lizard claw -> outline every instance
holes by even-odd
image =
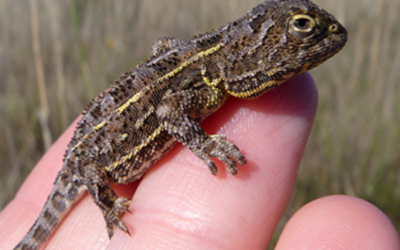
[[[204,147],[200,158],[202,158],[205,162],[211,171],[213,175],[217,175],[217,167],[216,169],[215,164],[211,159],[211,157],[215,157],[222,161],[226,166],[226,171],[233,175],[237,174],[238,168],[236,162],[241,165],[246,164],[246,160],[243,154],[241,153],[236,145],[226,140],[226,135],[216,135],[211,135],[209,140]]]
[[[128,210],[128,209],[130,202],[129,200],[123,197],[119,197],[118,199],[114,201],[114,204],[112,209],[108,211],[105,217],[107,225],[107,229],[109,238],[111,239],[114,233],[114,226],[116,226],[120,229],[126,233],[130,234],[128,229],[126,225],[119,217],[121,215],[130,210]]]

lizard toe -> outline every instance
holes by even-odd
[[[125,232],[129,234],[129,231],[126,225],[119,217],[126,212],[129,211],[128,209],[130,202],[129,200],[124,197],[119,197],[118,199],[114,201],[114,203],[113,208],[109,210],[105,216],[109,238],[113,237],[114,231],[114,226],[118,227],[120,229]]]

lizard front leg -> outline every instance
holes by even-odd
[[[177,140],[187,147],[197,156],[204,161],[214,175],[218,173],[214,162],[211,157],[219,158],[226,166],[227,171],[232,174],[236,174],[238,169],[235,161],[241,165],[246,164],[246,159],[235,144],[225,140],[226,135],[208,135],[201,127],[198,122],[210,114],[216,111],[223,103],[226,98],[222,90],[206,85],[202,88],[197,90],[184,90],[166,97],[160,104],[157,109],[157,114],[165,130]]]

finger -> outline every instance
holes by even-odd
[[[280,238],[276,249],[282,250],[287,249],[361,249],[369,250],[384,249],[391,250],[400,249],[400,240],[395,228],[387,217],[381,211],[371,204],[363,200],[354,197],[344,196],[330,196],[312,202],[301,209],[293,216],[286,226]]]
[[[305,74],[298,77],[258,99],[253,101],[230,99],[217,114],[209,118],[203,125],[206,131],[211,134],[218,133],[227,135],[227,139],[235,143],[246,156],[248,163],[244,166],[240,166],[237,176],[232,176],[223,171],[223,163],[217,162],[219,172],[216,177],[211,175],[202,161],[198,159],[188,150],[180,146],[149,171],[141,183],[136,192],[131,205],[132,214],[126,214],[123,218],[132,234],[132,238],[118,231],[111,242],[109,249],[265,249],[272,234],[290,198],[301,156],[309,133],[316,109],[317,97],[315,87],[309,75]]]
[[[78,204],[57,231],[50,243],[60,248],[64,247],[68,248],[68,246],[87,245],[92,246],[102,244],[107,244],[107,240],[104,232],[98,224],[98,223],[102,221],[97,219],[102,215],[87,196],[82,202]],[[292,110],[284,108],[274,107],[276,112],[271,108],[271,114],[278,114],[282,111],[289,111],[294,114],[298,110],[308,111],[308,114],[302,114],[306,119],[313,116],[312,108],[310,109],[304,108],[304,104],[310,104],[315,106],[315,96],[311,95],[310,101],[302,102],[300,101],[297,105],[287,106],[292,108]],[[296,91],[301,98],[302,91],[298,91],[294,88],[288,90]],[[81,238],[86,235],[86,240],[82,242]],[[257,107],[253,104],[250,104],[250,108]],[[307,90],[302,93],[307,95]],[[273,107],[275,102],[270,102]],[[225,122],[223,118],[219,121]],[[202,165],[197,162],[196,165]],[[305,75],[306,79],[309,76]],[[299,86],[301,90],[303,87]],[[298,102],[296,98],[295,102]]]

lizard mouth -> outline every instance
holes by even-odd
[[[330,25],[328,29],[330,34],[329,34],[327,39],[327,43],[332,45],[334,46],[329,46],[327,47],[331,48],[329,55],[330,54],[327,59],[329,58],[338,52],[344,47],[347,42],[348,37],[348,33],[346,29],[340,24],[339,23],[335,23],[335,24]]]

